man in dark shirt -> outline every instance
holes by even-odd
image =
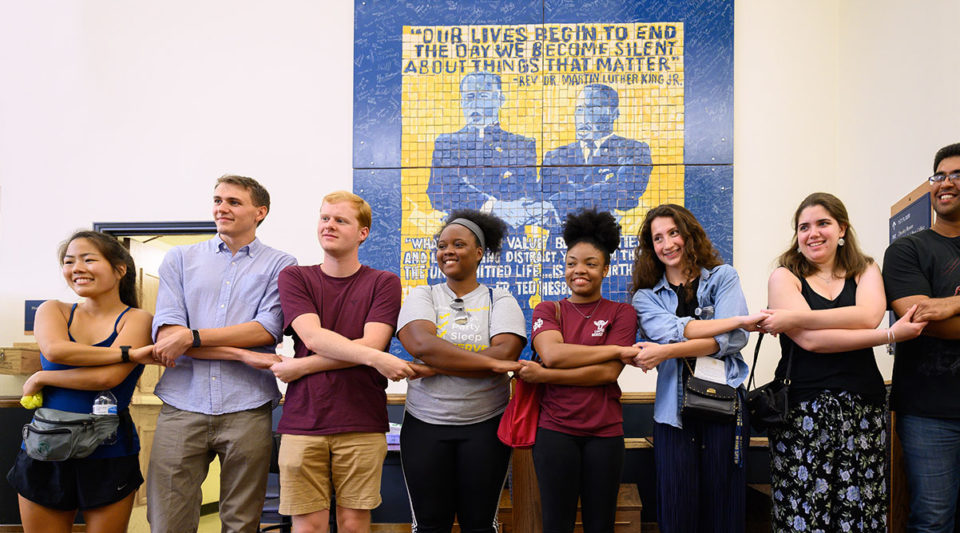
[[[908,342],[897,343],[890,408],[897,412],[897,428],[903,448],[911,497],[908,531],[927,532],[954,532],[960,482],[960,340],[960,142],[942,148],[935,156],[934,175],[929,178],[931,202],[937,216],[932,228],[898,239],[887,249],[884,260],[884,282],[890,306],[900,317],[916,304],[915,321],[929,321],[921,336]]]
[[[358,248],[370,233],[371,206],[354,193],[339,191],[326,195],[321,205],[317,236],[324,251],[323,264],[288,268],[279,273],[279,293],[285,331],[294,337],[295,358],[272,365],[274,376],[289,384],[278,432],[283,434],[278,458],[281,488],[280,513],[292,516],[295,532],[326,531],[332,492],[336,494],[338,530],[347,533],[369,533],[372,509],[380,505],[380,484],[388,427],[385,390],[388,379],[398,380],[415,375],[408,363],[386,352],[395,328],[401,301],[400,280],[395,274],[369,268],[358,261]]]

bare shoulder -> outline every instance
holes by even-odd
[[[75,304],[63,302],[56,300],[45,300],[37,309],[37,313],[46,316],[61,316],[65,321],[69,315],[71,307]]]
[[[128,325],[136,327],[145,327],[149,330],[152,325],[153,315],[145,310],[137,308],[132,308],[126,313],[125,313],[118,327],[121,330]]]
[[[771,273],[768,284],[771,286],[794,286],[799,290],[801,286],[801,281],[795,274],[785,267],[778,267]]]

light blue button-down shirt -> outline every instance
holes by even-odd
[[[664,276],[652,289],[641,289],[635,293],[632,302],[638,314],[641,336],[653,342],[664,344],[682,342],[688,340],[684,335],[685,326],[694,318],[676,316],[678,298]],[[747,314],[748,310],[737,273],[731,266],[723,264],[710,270],[702,269],[697,294],[698,307],[714,307],[714,320]],[[682,359],[676,358],[663,361],[657,367],[657,386],[654,410],[654,421],[681,428],[680,408],[682,397]],[[740,352],[748,341],[748,332],[742,329],[737,329],[714,337],[720,349],[711,356],[724,361],[727,385],[738,388],[748,376],[748,368]]]
[[[162,325],[178,325],[193,329],[219,328],[254,321],[258,322],[276,339],[272,345],[254,348],[259,351],[275,353],[276,345],[282,338],[283,323],[277,282],[280,271],[287,266],[297,264],[292,256],[264,245],[257,238],[234,255],[219,236],[193,245],[175,247],[166,254],[159,270],[160,279],[156,313],[153,323],[153,338]],[[202,360],[180,355],[175,367],[166,369],[154,392],[165,402],[179,409],[211,415],[243,411],[279,401],[280,395],[274,375],[268,370],[255,369],[238,361]]]

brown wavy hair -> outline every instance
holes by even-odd
[[[683,273],[687,279],[695,278],[702,267],[708,269],[721,265],[723,261],[701,225],[689,210],[677,204],[663,204],[648,211],[638,235],[638,244],[634,252],[634,262],[630,292],[634,293],[641,289],[654,287],[664,275],[665,267],[656,255],[652,241],[651,222],[658,217],[667,217],[672,219],[684,241],[682,256]],[[694,296],[687,283],[685,299],[690,300]]]
[[[817,272],[818,268],[805,258],[799,250],[798,241],[798,220],[802,212],[808,207],[817,206],[823,207],[837,222],[845,231],[844,237],[845,245],[837,247],[836,255],[833,268],[833,274],[843,270],[845,279],[858,276],[864,272],[868,266],[874,263],[873,259],[863,253],[859,246],[846,209],[843,203],[834,195],[823,192],[816,192],[807,196],[798,207],[793,217],[793,236],[790,247],[778,257],[778,266],[786,268],[799,278],[803,279]]]

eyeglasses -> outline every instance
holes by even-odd
[[[464,300],[461,298],[456,298],[451,302],[450,307],[455,313],[454,316],[454,322],[460,325],[463,325],[467,323],[469,319],[469,315],[465,308]]]
[[[955,184],[960,183],[960,170],[956,170],[948,174],[941,173],[937,173],[929,177],[928,180],[931,184],[936,184],[941,182],[945,180],[949,180]]]

